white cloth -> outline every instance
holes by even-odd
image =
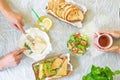
[[[88,11],[86,15],[85,20],[83,24],[83,28],[81,29],[85,29],[86,27],[90,30],[96,30],[96,31],[103,30],[109,30],[107,29],[114,30],[120,30],[120,21],[119,12],[120,4],[120,0],[72,0],[78,4],[80,3],[84,5],[88,8]],[[100,67],[108,66],[113,70],[115,70],[120,69],[120,54],[110,53],[104,53],[96,57],[92,57],[91,54],[92,53],[97,54],[96,51],[92,50],[88,51],[86,55],[82,56],[71,56],[71,61],[73,65],[74,69],[74,70],[73,74],[67,77],[59,79],[60,80],[82,80],[82,76],[88,73],[90,70],[92,64],[102,66]],[[48,1],[49,0],[8,0],[8,2],[12,8],[14,10],[22,14],[25,22],[25,27],[28,28],[34,26],[36,23],[36,19],[34,15],[32,13],[31,8],[33,8],[41,15],[46,15],[45,7]],[[53,49],[53,50],[51,53],[57,52],[56,53],[64,52],[68,52],[66,45],[66,43],[70,34],[71,34],[76,32],[80,30],[70,25],[60,21],[57,19],[53,17],[51,17],[53,20],[55,24],[51,31],[48,34],[50,37]],[[14,30],[6,21],[2,15],[1,13],[0,16],[0,56],[4,56],[5,55],[9,52],[18,48],[17,46],[17,42],[19,39],[21,35],[21,32]],[[34,62],[32,59],[25,57],[24,57],[19,66],[12,68],[6,69],[8,70],[2,71],[0,73],[0,80],[35,80],[35,79],[31,64]],[[114,78],[114,80],[120,80],[120,75]],[[87,25],[91,23],[91,22],[96,25]],[[90,31],[91,34],[92,31]]]

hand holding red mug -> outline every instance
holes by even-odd
[[[101,36],[104,37],[102,35],[107,36],[108,37],[109,41],[106,41],[108,39],[102,41],[105,41],[103,45],[105,45],[105,44],[110,44],[107,47],[102,47],[98,45],[99,43],[97,43],[95,42],[96,47],[99,48],[101,50],[106,52],[117,52],[117,53],[120,53],[120,46],[114,46],[114,45],[112,45],[112,40],[111,40],[111,37],[115,39],[119,39],[120,38],[120,31],[111,31],[111,30],[101,31],[96,34],[95,34],[95,39],[99,37],[99,40],[100,40]],[[99,42],[98,39],[97,40]],[[109,42],[110,41],[110,42]]]

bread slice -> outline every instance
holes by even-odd
[[[72,22],[79,21],[83,22],[84,18],[84,14],[81,9],[77,6],[67,2],[64,1],[66,0],[50,0],[48,4],[48,5],[47,9],[52,11],[55,15],[69,22]]]
[[[51,0],[48,2],[48,4],[47,9],[50,10],[52,10],[52,7]]]
[[[44,72],[47,77],[49,77],[55,74],[56,73],[51,72],[51,63],[45,63],[44,66]]]
[[[57,14],[56,11],[59,4],[65,2],[65,0],[50,0],[48,4],[48,9],[53,11],[56,15]]]
[[[59,3],[65,2],[65,0],[57,0],[58,4]]]
[[[39,64],[39,68],[38,75],[40,79],[42,79],[44,75],[43,68],[44,70],[43,65],[44,64]]]
[[[84,15],[82,10],[78,10],[78,16],[80,21],[83,22],[85,16]]]
[[[57,75],[58,76],[66,76],[68,71],[68,61],[69,60],[65,59],[64,63],[63,63],[61,68],[58,70]]]
[[[84,17],[84,16],[83,12],[79,9],[72,9],[68,14],[66,18],[66,20],[71,22],[76,21],[83,21]]]
[[[63,9],[62,16],[63,19],[65,19],[65,14],[70,7],[71,9],[72,5],[68,3],[67,3]]]
[[[54,62],[52,64],[52,69],[56,69],[60,67],[63,62],[64,61],[60,58],[56,58]]]
[[[54,1],[53,3],[54,0],[50,0],[48,3],[48,5],[47,9],[49,10],[53,10],[54,5]]]
[[[68,9],[64,15],[64,19],[67,20],[67,17],[71,11],[75,9],[75,7],[73,5],[69,8]]]
[[[63,8],[65,7],[66,3],[64,2],[61,3],[57,5],[59,6],[56,6],[57,8],[56,12],[59,17],[62,17],[62,15],[61,15],[64,9]]]

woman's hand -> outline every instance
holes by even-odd
[[[24,48],[22,49],[11,52],[1,59],[0,60],[0,68],[4,68],[3,69],[10,67],[14,67],[17,66],[20,62],[23,56],[23,51],[27,50]]]
[[[109,48],[104,50],[106,52],[113,52],[120,53],[120,47],[118,46],[113,46]]]
[[[101,31],[98,33],[103,34],[103,33],[110,34],[113,38],[117,39],[120,38],[120,31],[116,31],[108,30],[104,30],[106,31]]]
[[[21,15],[17,13],[12,11],[6,2],[6,0],[0,0],[0,11],[6,18],[12,26],[18,30],[22,31],[24,34],[25,32],[23,28],[24,24],[22,20],[22,16]]]
[[[23,17],[19,14],[14,12],[8,12],[5,16],[8,21],[11,25],[13,27],[18,30],[19,30],[23,33],[25,33],[24,28],[23,29],[24,24],[22,18]]]

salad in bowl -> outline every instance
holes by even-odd
[[[88,36],[80,33],[76,33],[71,35],[70,34],[69,40],[67,42],[67,48],[69,49],[70,53],[77,55],[81,55],[79,54],[84,55],[85,54],[87,49],[89,45],[89,40]]]

